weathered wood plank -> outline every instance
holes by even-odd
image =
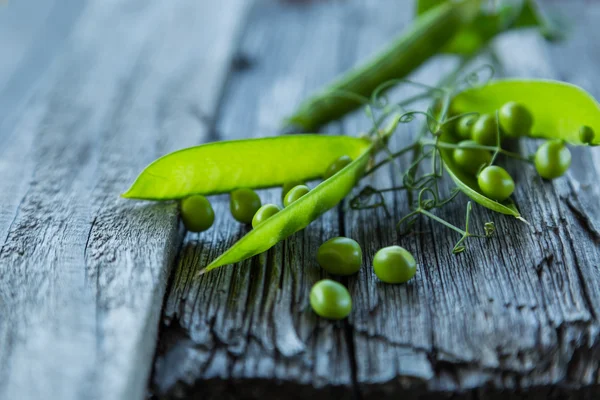
[[[573,152],[578,158],[567,178],[548,183],[537,177],[534,169],[515,165],[509,168],[520,184],[515,195],[521,211],[532,224],[531,230],[519,222],[490,213],[480,207],[475,207],[475,226],[481,229],[484,221],[493,220],[498,228],[498,237],[488,243],[472,244],[468,253],[458,256],[449,254],[457,235],[427,221],[421,221],[420,230],[425,232],[417,237],[398,238],[391,227],[376,223],[385,219],[382,212],[375,219],[371,213],[347,214],[347,232],[366,241],[373,231],[380,231],[382,236],[367,246],[366,256],[369,260],[378,248],[398,242],[419,256],[420,269],[417,281],[405,286],[390,286],[377,283],[369,266],[361,271],[361,276],[350,283],[357,311],[351,316],[356,351],[358,383],[363,396],[391,398],[403,393],[413,399],[423,393],[464,393],[474,389],[480,399],[503,390],[526,392],[546,398],[549,388],[555,387],[557,397],[562,389],[589,394],[598,392],[598,325],[596,309],[600,303],[596,296],[600,255],[597,233],[580,226],[582,219],[592,225],[598,223],[598,216],[573,210],[572,202],[588,203],[598,195],[596,187],[585,192],[576,189],[597,180],[598,153],[587,149],[578,149]],[[548,46],[535,33],[517,33],[498,41],[498,50],[508,75],[557,78],[551,67],[553,60],[544,55]],[[439,214],[457,225],[464,224],[464,196],[456,206]],[[396,219],[408,211],[404,196],[395,198]],[[392,176],[375,177],[376,186],[388,186]],[[590,29],[594,26],[592,14],[583,18],[582,25]],[[575,36],[567,46],[576,46],[581,37]],[[536,147],[530,142],[524,149],[533,153]],[[596,87],[583,84],[598,97]]]
[[[212,259],[242,236],[248,229],[231,219],[226,195],[213,203],[218,217],[214,227],[203,234],[187,234],[164,310],[164,321],[153,383],[155,392],[161,396],[184,397],[193,393],[202,398],[255,397],[266,395],[299,398],[314,394],[315,386],[322,397],[346,396],[353,391],[351,363],[344,323],[334,324],[318,320],[308,307],[308,294],[312,284],[324,275],[313,258],[318,246],[327,238],[337,235],[340,230],[336,210],[331,211],[304,231],[259,257],[231,268],[225,267],[194,280],[195,274]],[[233,73],[221,108],[217,128],[220,139],[274,135],[279,133],[282,118],[312,89],[334,76],[340,69],[339,46],[344,42],[347,12],[359,12],[337,2],[316,2],[309,5],[286,2],[263,1],[258,3],[251,14],[241,45],[241,52],[251,67]],[[263,202],[280,202],[278,190],[260,192]],[[325,36],[329,40],[318,43]]]
[[[13,129],[15,126],[8,126],[9,123],[14,124],[18,114],[16,110],[23,105],[51,61],[58,53],[67,36],[85,5],[85,1],[73,0],[51,1],[21,0],[23,1],[0,2],[0,94],[0,125],[4,131]],[[8,116],[14,117],[6,122]]]
[[[0,132],[2,140],[0,169],[4,178],[0,184],[0,235],[3,239],[0,257],[0,398],[127,399],[144,397],[155,346],[156,330],[168,272],[182,239],[175,204],[139,204],[117,198],[147,162],[178,147],[197,143],[210,137],[211,123],[235,47],[238,31],[250,2],[231,0],[224,3],[176,1],[167,3],[132,0],[124,2],[90,1],[56,61],[44,74],[42,83],[17,117],[16,128]]]
[[[469,245],[469,251],[456,257],[450,254],[457,235],[427,220],[420,221],[418,236],[398,237],[393,224],[408,211],[405,195],[388,196],[395,217],[390,221],[381,210],[370,211],[330,212],[299,234],[260,257],[234,267],[225,267],[194,281],[194,273],[246,231],[230,219],[225,197],[215,203],[221,218],[214,231],[186,237],[167,300],[153,386],[158,397],[255,398],[269,394],[293,398],[343,396],[365,398],[436,398],[442,396],[461,398],[560,398],[569,397],[594,398],[598,393],[598,324],[600,251],[598,239],[597,182],[600,165],[598,150],[576,149],[574,165],[567,177],[551,183],[541,181],[532,168],[514,165],[510,169],[520,184],[515,196],[532,227],[475,206],[472,225],[480,230],[488,219],[497,224],[498,238]],[[353,1],[342,3],[260,3],[252,14],[241,46],[252,67],[233,74],[217,123],[220,138],[275,135],[281,120],[303,96],[339,72],[363,60],[407,24],[412,16],[404,3]],[[519,33],[501,40],[496,46],[509,75],[557,77],[577,83],[599,96],[593,61],[572,71],[564,54],[599,54],[596,43],[581,43],[598,31],[593,21],[600,9],[588,5],[570,42],[554,50],[531,33]],[[348,322],[334,324],[316,319],[307,311],[309,286],[321,276],[313,257],[322,240],[341,234],[356,238],[363,246],[366,264],[358,275],[344,280],[353,295],[354,310]],[[409,284],[392,286],[378,282],[369,262],[379,248],[394,244],[405,246],[419,258],[418,276]],[[433,85],[455,62],[448,57],[427,65],[415,74],[416,79]],[[358,133],[370,127],[367,118],[356,115],[325,129],[330,132]],[[456,225],[463,225],[466,199],[462,197],[439,214]],[[391,186],[394,176],[390,168],[367,182],[379,187]],[[395,139],[397,146],[407,142],[417,126],[408,126]],[[277,190],[264,194],[263,199],[278,200]],[[533,151],[536,146],[527,143],[524,150]]]

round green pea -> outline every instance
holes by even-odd
[[[203,195],[193,195],[181,200],[180,204],[181,216],[184,224],[187,230],[193,232],[201,232],[210,228],[214,221],[214,211],[209,201]]]
[[[476,115],[467,115],[460,118],[457,125],[456,131],[459,137],[466,140],[472,138],[472,129],[474,125],[478,118]]]
[[[337,159],[331,164],[329,166],[326,170],[323,176],[324,179],[327,179],[334,175],[353,161],[352,160],[348,155],[343,155]]]
[[[282,192],[281,197],[282,203],[285,198],[285,195],[293,188],[300,185],[305,185],[305,183],[301,181],[293,181],[291,182],[286,182],[282,187]]]
[[[491,164],[492,156],[489,150],[468,148],[468,146],[476,146],[479,144],[472,140],[466,140],[468,141],[463,141],[458,144],[459,147],[454,150],[453,154],[453,158],[455,162],[461,169],[474,175],[478,172],[482,165],[486,165]]]
[[[350,275],[356,273],[360,269],[362,262],[362,251],[360,246],[355,240],[344,237],[335,237],[324,242],[319,248],[317,254],[317,260],[320,266],[330,273],[336,275]]]
[[[505,169],[494,165],[485,168],[481,171],[478,177],[478,183],[481,190],[488,198],[498,201],[502,201],[508,198],[514,192],[515,186],[514,181]]]
[[[490,114],[485,114],[480,116],[474,124],[471,131],[472,139],[476,142],[481,145],[488,146],[495,146],[497,143],[497,138],[498,130],[495,116]]]
[[[310,190],[307,185],[298,185],[293,188],[285,195],[284,200],[283,202],[285,207],[289,206],[291,204],[296,201],[303,196],[307,194]]]
[[[533,125],[533,117],[530,112],[523,104],[512,101],[504,104],[499,110],[498,119],[503,132],[509,137],[516,138],[528,135],[531,133],[531,129]]]
[[[373,266],[375,274],[382,282],[389,283],[404,283],[411,279],[416,273],[417,264],[411,253],[405,249],[399,246],[391,246],[380,249],[375,255],[373,261]]]
[[[547,179],[553,179],[562,176],[568,169],[571,163],[571,153],[563,141],[558,139],[548,141],[539,146],[535,154],[534,162],[536,170],[541,177]]]
[[[352,302],[351,297],[347,289],[341,284],[333,280],[326,279],[316,282],[311,289],[309,298],[310,304],[316,314],[322,317],[335,320],[345,319],[351,311],[352,307]]]
[[[588,144],[591,145],[595,137],[595,133],[593,129],[590,127],[585,125],[580,127],[579,133],[579,137],[582,143]]]
[[[274,204],[266,204],[260,207],[253,217],[252,222],[252,227],[255,228],[262,223],[280,211],[280,207]]]
[[[251,223],[254,216],[257,211],[261,206],[261,202],[260,198],[255,191],[246,188],[234,190],[230,195],[230,210],[233,217],[239,222],[248,224]]]

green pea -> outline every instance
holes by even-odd
[[[479,117],[475,115],[467,115],[460,118],[458,122],[456,131],[459,137],[466,140],[472,138],[472,130],[473,126]]]
[[[337,159],[331,164],[329,166],[326,170],[323,176],[324,179],[328,179],[332,176],[334,175],[346,166],[352,162],[352,160],[349,156],[345,155],[343,155]]]
[[[405,249],[399,246],[390,246],[381,249],[376,253],[373,262],[374,271],[377,277],[382,281],[386,283],[404,283],[411,279],[416,273],[416,269],[417,265],[415,260],[411,253]]]
[[[254,216],[257,211],[261,206],[261,202],[260,198],[254,190],[243,188],[232,191],[230,195],[230,210],[233,217],[239,222],[248,224],[251,223]]]
[[[262,223],[280,211],[281,209],[280,207],[274,204],[266,204],[261,207],[258,210],[255,214],[252,220],[252,227],[255,228]]]
[[[533,123],[533,117],[529,110],[523,105],[516,102],[512,101],[504,104],[499,111],[498,119],[503,132],[508,136],[513,138],[517,138],[521,136],[526,136],[530,134]]]
[[[515,186],[514,181],[505,169],[495,165],[484,168],[478,176],[478,183],[481,190],[488,198],[498,201],[505,201],[514,191]]]
[[[336,275],[350,275],[356,273],[360,269],[362,262],[362,251],[360,246],[355,240],[344,237],[336,237],[326,241],[319,247],[317,255],[317,260],[320,266],[330,273]]]
[[[307,194],[310,190],[307,185],[298,185],[293,188],[285,195],[284,200],[283,202],[285,207],[289,206],[291,204],[296,201],[303,196]]]
[[[549,179],[553,179],[562,176],[568,169],[571,163],[571,153],[562,140],[557,139],[548,141],[539,146],[535,154],[534,162],[537,172],[542,178]]]
[[[579,137],[582,143],[588,144],[591,145],[595,137],[595,133],[593,129],[591,127],[587,126],[583,126],[582,125],[579,131]]]
[[[282,192],[281,197],[282,203],[285,198],[285,195],[293,188],[300,185],[305,185],[305,182],[299,181],[293,181],[291,182],[286,182],[282,187]]]
[[[459,142],[459,147],[454,150],[453,154],[453,158],[455,162],[461,169],[474,175],[478,172],[482,165],[487,165],[491,163],[492,157],[491,153],[487,150],[468,148],[468,146],[478,146],[478,143],[472,140]]]
[[[332,280],[324,279],[314,284],[310,292],[310,304],[316,314],[322,317],[330,319],[338,320],[346,318],[352,310],[352,302],[351,297],[347,289],[341,284]]]
[[[471,131],[472,139],[476,142],[481,145],[488,146],[495,146],[497,142],[498,129],[495,116],[490,114],[485,114],[480,116],[474,124]]]
[[[214,211],[209,201],[203,195],[193,195],[180,201],[181,216],[184,224],[187,230],[193,232],[201,232],[206,230],[211,227],[214,221]]]

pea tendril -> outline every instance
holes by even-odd
[[[469,86],[492,80],[494,69],[490,64],[480,67],[459,79],[460,72],[466,67],[468,60],[464,60],[456,70],[443,80],[440,87],[433,87],[406,80],[394,80],[383,84],[375,90],[369,102],[365,106],[365,112],[372,121],[374,127],[366,134],[379,144],[379,149],[384,151],[385,157],[370,167],[365,173],[363,179],[371,175],[386,165],[392,163],[400,172],[399,176],[401,184],[379,189],[369,185],[364,186],[349,202],[349,207],[356,210],[373,209],[382,207],[387,216],[391,215],[384,193],[399,191],[406,192],[411,211],[398,221],[397,226],[401,234],[409,233],[418,217],[424,216],[462,235],[451,252],[459,254],[466,250],[466,241],[470,238],[489,238],[495,234],[495,226],[493,222],[485,222],[483,235],[470,233],[469,226],[472,203],[467,203],[464,229],[456,226],[432,212],[450,203],[459,195],[460,189],[456,186],[444,197],[441,193],[439,182],[444,176],[444,168],[440,153],[440,149],[457,149],[459,145],[441,140],[443,133],[461,118],[468,115],[478,115],[478,113],[465,113],[448,117],[451,98],[460,87]],[[388,146],[389,140],[402,124],[410,123],[418,116],[425,118],[422,127],[414,141],[401,149],[392,152]],[[421,93],[393,104],[383,92],[388,88],[399,83],[407,83],[425,90]],[[469,144],[462,148],[493,152],[492,163],[499,154],[522,161],[531,162],[529,157],[503,149],[500,144],[500,131],[498,127],[496,135],[496,146],[487,146],[476,144]],[[432,99],[432,106],[427,111],[407,109],[411,104],[426,98]],[[396,160],[412,152],[412,159],[404,171],[401,172]],[[429,160],[429,168],[424,167],[425,160]],[[381,126],[388,120],[386,127]],[[425,169],[429,172],[419,173]]]

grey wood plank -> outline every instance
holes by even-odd
[[[63,50],[44,76],[42,82],[19,115],[13,130],[3,132],[0,169],[5,178],[0,183],[0,235],[3,239],[0,255],[0,398],[99,399],[128,399],[144,397],[154,351],[158,321],[169,268],[183,239],[175,203],[151,204],[130,202],[118,198],[145,165],[157,157],[177,148],[209,139],[212,121],[235,49],[238,32],[250,3],[242,0],[230,0],[220,3],[179,1],[167,3],[132,0],[121,2],[91,1],[84,10]]]
[[[418,225],[419,236],[398,237],[393,225],[408,209],[405,195],[387,196],[394,218],[388,220],[382,210],[331,212],[261,257],[193,279],[195,272],[246,232],[228,217],[226,197],[215,202],[222,219],[214,231],[186,237],[167,300],[153,384],[156,395],[168,398],[257,398],[269,395],[283,397],[402,398],[595,398],[598,394],[598,290],[600,260],[597,205],[598,149],[574,149],[574,166],[566,177],[551,183],[541,181],[532,168],[515,165],[509,168],[520,184],[515,197],[532,227],[474,206],[473,226],[482,230],[485,221],[495,221],[499,236],[489,241],[469,242],[469,251],[456,257],[450,254],[457,235],[423,219]],[[341,2],[260,2],[252,14],[241,46],[251,65],[233,75],[218,120],[220,138],[250,137],[276,134],[281,120],[308,92],[368,56],[409,22],[411,14],[405,3],[357,1]],[[578,83],[599,97],[594,69],[597,44],[584,38],[594,37],[598,7],[587,7],[570,42],[553,49],[530,32],[511,35],[495,44],[509,75],[555,77]],[[321,241],[340,234],[352,237],[364,246],[365,265],[358,275],[342,280],[352,292],[354,307],[350,319],[342,324],[311,318],[306,297],[311,283],[322,277],[313,258]],[[418,257],[419,273],[409,284],[391,286],[378,282],[369,263],[378,248],[394,244],[405,246]],[[418,70],[413,78],[434,85],[456,62],[444,56]],[[354,134],[370,128],[367,119],[359,113],[324,130]],[[457,225],[463,225],[466,200],[463,196],[439,214]],[[391,185],[395,175],[391,168],[366,182],[382,188]],[[404,127],[394,140],[397,146],[407,143],[417,125]],[[586,59],[572,71],[570,60],[584,52]],[[263,193],[263,200],[277,200],[277,191]],[[532,151],[536,148],[530,143],[523,150]],[[395,93],[408,94],[406,88]]]
[[[491,220],[496,223],[500,235],[489,243],[471,244],[469,253],[458,256],[449,255],[456,235],[422,220],[419,230],[425,232],[417,237],[398,238],[392,228],[377,224],[386,216],[347,214],[346,226],[351,236],[357,236],[367,242],[370,232],[381,231],[381,239],[368,244],[366,258],[371,259],[377,249],[390,244],[402,244],[418,256],[420,269],[416,281],[404,286],[391,286],[378,283],[369,266],[360,272],[361,276],[350,282],[356,310],[351,317],[356,352],[358,383],[363,396],[391,398],[401,393],[411,399],[426,393],[467,395],[472,389],[478,398],[523,393],[536,398],[559,397],[568,393],[588,396],[598,392],[598,350],[597,289],[600,255],[596,225],[599,217],[578,204],[591,204],[597,193],[590,183],[598,180],[598,154],[596,149],[574,149],[574,155],[577,159],[567,177],[551,183],[543,182],[531,167],[511,166],[510,170],[520,183],[515,195],[522,213],[533,224],[531,230],[516,221],[493,214],[475,206],[475,226],[482,228],[483,222]],[[507,75],[554,78],[559,77],[552,66],[555,60],[546,55],[548,47],[535,33],[514,33],[500,40],[497,45]],[[459,226],[464,222],[464,207],[456,206],[439,214]],[[395,198],[396,219],[408,211],[405,196]],[[593,30],[595,11],[580,19],[580,29]],[[391,176],[378,176],[373,183],[378,186],[389,186]],[[581,46],[582,37],[578,33],[564,47]],[[581,75],[575,81],[598,96],[595,86],[583,84]],[[528,152],[535,152],[535,144],[529,143],[523,147]],[[563,80],[574,81],[575,76],[563,76]],[[464,196],[457,203],[466,204]]]
[[[0,125],[2,131],[13,130],[18,114],[16,111],[32,93],[37,83],[52,60],[60,51],[61,47],[87,1],[73,0],[52,1],[23,0],[0,3]],[[13,117],[7,121],[8,116]]]
[[[308,307],[308,294],[312,284],[324,276],[313,257],[318,246],[327,238],[337,235],[340,230],[337,210],[332,210],[305,230],[261,256],[233,267],[222,268],[194,279],[199,270],[247,232],[247,228],[232,220],[228,208],[228,200],[226,196],[213,201],[217,218],[214,228],[202,234],[187,234],[164,309],[164,320],[153,382],[155,393],[162,397],[184,397],[194,394],[200,398],[277,397],[307,398],[318,387],[320,397],[345,397],[353,393],[352,372],[345,325],[319,321]],[[279,135],[281,121],[304,96],[340,71],[339,46],[343,43],[348,13],[361,11],[337,2],[316,2],[308,4],[288,2],[262,1],[257,4],[250,16],[241,45],[241,53],[250,64],[231,76],[216,127],[220,139]],[[263,202],[280,202],[279,190],[260,192]]]

